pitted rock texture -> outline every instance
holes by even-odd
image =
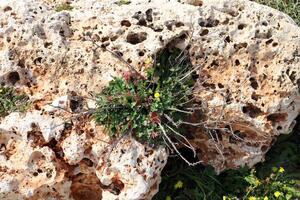
[[[11,86],[26,93],[32,101],[32,107],[24,114],[12,113],[0,121],[0,151],[0,199],[118,199],[123,200],[140,199],[151,199],[156,192],[160,181],[160,173],[166,162],[168,154],[164,147],[154,148],[145,146],[129,137],[125,137],[116,145],[91,119],[87,110],[95,108],[94,95],[115,76],[121,76],[123,72],[128,70],[127,64],[114,56],[118,55],[137,70],[143,72],[145,68],[151,67],[149,59],[168,46],[189,50],[191,60],[199,76],[195,91],[195,98],[203,107],[203,113],[196,113],[192,120],[196,123],[205,121],[206,127],[189,129],[199,157],[206,164],[211,164],[218,171],[228,168],[236,168],[243,165],[252,165],[263,160],[265,154],[279,134],[289,132],[300,109],[299,101],[300,30],[287,15],[267,7],[245,0],[190,0],[183,3],[173,0],[133,0],[127,5],[118,5],[118,1],[104,0],[77,0],[71,1],[57,0],[0,0],[0,81],[2,85]],[[59,12],[55,11],[58,6],[67,1],[73,9]]]
[[[115,145],[110,143],[109,137],[104,133],[101,127],[96,126],[94,122],[88,117],[74,118],[71,123],[61,123],[61,117],[58,116],[53,119],[48,112],[41,113],[33,112],[34,113],[27,112],[25,116],[18,113],[12,113],[3,119],[0,125],[1,134],[0,139],[1,148],[0,151],[0,182],[1,186],[0,195],[0,199],[73,199],[77,200],[88,199],[149,199],[156,193],[160,182],[160,173],[162,169],[166,165],[168,155],[166,150],[162,147],[153,149],[136,141],[130,137],[124,137],[120,142]],[[71,114],[66,114],[62,117],[72,118]],[[51,141],[45,140],[49,134]],[[37,113],[40,118],[35,117]],[[47,126],[47,122],[52,126]],[[12,123],[13,120],[18,123]],[[29,124],[28,128],[25,122]]]
[[[199,77],[194,96],[203,103],[206,123],[206,136],[201,129],[196,133],[194,143],[200,150],[199,157],[214,166],[218,170],[222,170],[228,167],[237,167],[245,164],[251,166],[264,159],[265,153],[269,150],[277,135],[290,133],[295,124],[295,119],[300,111],[300,28],[287,16],[264,6],[254,9],[257,4],[250,2],[240,2],[232,1],[228,3],[215,4],[209,9],[203,10],[202,15],[198,20],[199,28],[194,32],[195,37],[190,51],[193,65],[202,67],[198,72]]]

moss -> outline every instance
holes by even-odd
[[[56,13],[57,12],[60,12],[66,10],[70,11],[71,10],[74,8],[69,4],[67,3],[63,3],[59,5],[55,8]]]

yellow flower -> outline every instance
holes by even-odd
[[[160,97],[160,93],[156,92],[155,92],[154,96],[155,98],[159,98]]]
[[[143,62],[146,64],[151,64],[152,63],[152,59],[153,58],[149,57]]]
[[[174,186],[175,189],[179,189],[183,187],[183,182],[179,180]]]
[[[252,196],[250,196],[248,200],[257,200],[257,198]]]
[[[169,195],[167,195],[165,199],[166,200],[171,200],[171,196]]]
[[[263,200],[269,200],[269,199],[266,195]]]
[[[257,178],[255,181],[255,186],[259,186],[261,183]]]
[[[281,192],[277,191],[275,193],[274,191],[274,195],[277,199],[280,195],[281,197]]]
[[[282,173],[286,170],[282,167],[280,167],[279,170],[280,173]]]

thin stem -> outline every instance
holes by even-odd
[[[186,137],[176,131],[172,128],[166,124],[165,124],[167,127],[168,128],[174,133],[185,140],[187,143],[188,144],[186,144],[180,140],[177,140],[184,145],[186,147],[192,150],[195,158],[196,156],[196,152],[194,148],[191,143],[190,143]]]
[[[158,124],[162,132],[164,137],[166,138],[173,148],[178,155],[190,166],[194,166],[202,162],[203,161],[200,161],[192,163],[190,162],[183,156],[182,155],[179,151],[175,145],[168,136],[165,131],[163,127],[159,122]]]
[[[193,114],[193,112],[186,111],[175,108],[168,108],[168,110],[179,112],[187,114]]]

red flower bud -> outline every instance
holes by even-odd
[[[159,117],[157,113],[158,112],[151,112],[150,116],[151,114],[150,118],[151,122],[156,123],[160,123],[161,122]]]
[[[123,74],[123,78],[127,81],[129,81],[131,79],[132,75],[133,74],[129,71],[125,71]]]

